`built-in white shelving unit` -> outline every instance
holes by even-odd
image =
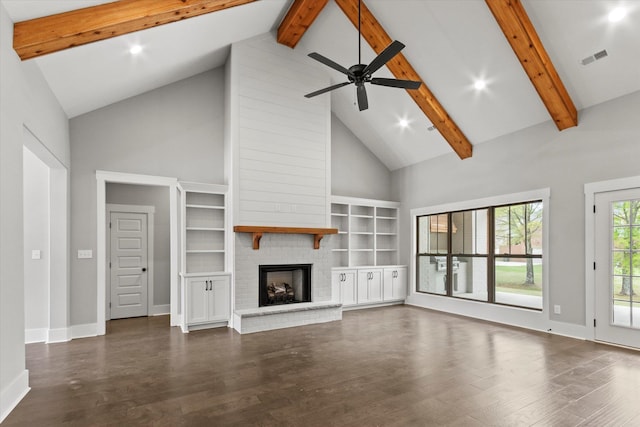
[[[335,300],[343,304],[344,308],[402,303],[406,296],[406,266],[398,266],[398,252],[399,202],[333,196],[331,207],[331,217],[332,227],[339,229],[333,248],[332,292]]]
[[[181,194],[183,210],[183,244],[184,252],[182,273],[207,273],[224,271],[226,263],[226,186],[192,183],[181,183]]]
[[[181,293],[182,297],[183,329],[188,330],[190,326],[211,324],[224,325],[229,320],[230,294],[230,275],[227,271],[227,186],[221,185],[187,182],[179,182],[181,209],[180,213],[181,235],[181,274],[182,280]]]
[[[394,265],[398,264],[398,217],[399,203],[395,202],[335,196],[332,199],[331,217],[332,221],[332,227],[338,228],[339,232],[333,251],[333,267],[340,267],[377,266]]]

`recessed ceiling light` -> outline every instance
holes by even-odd
[[[134,44],[136,45],[132,45],[129,50],[130,54],[135,55],[136,55],[142,52],[142,46],[138,44]]]
[[[609,13],[608,18],[610,22],[617,22],[623,19],[626,15],[626,9],[622,8],[623,7],[619,7],[614,9]]]
[[[474,88],[479,91],[483,90],[486,88],[487,84],[484,80],[476,80],[474,84]]]
[[[409,120],[405,118],[401,118],[400,120],[399,118],[398,125],[399,127],[404,129],[408,127],[409,125]]]

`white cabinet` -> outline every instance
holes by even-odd
[[[357,270],[339,270],[332,272],[332,290],[334,299],[343,304],[343,306],[349,306],[357,304]]]
[[[388,266],[383,268],[370,267],[346,268],[333,268],[332,273],[332,294],[335,301],[342,303],[345,308],[361,306],[367,306],[402,302],[406,299],[407,277],[407,266]]]
[[[383,269],[358,269],[358,273],[357,300],[358,304],[369,304],[383,301],[382,289],[383,287]]]
[[[186,301],[187,325],[193,325],[208,323],[225,322],[229,320],[230,316],[230,279],[229,275],[217,275],[213,276],[194,276],[186,277]]]
[[[230,277],[228,273],[227,246],[228,235],[227,230],[227,186],[192,182],[180,182],[178,186],[180,201],[179,219],[180,227],[180,238],[179,242],[181,283],[180,296],[180,306],[181,326],[184,333],[193,325],[217,324],[229,321],[231,304]]]
[[[383,292],[383,297],[384,301],[404,300],[406,298],[407,276],[407,267],[389,267],[384,269]]]

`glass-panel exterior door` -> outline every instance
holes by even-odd
[[[595,242],[596,254],[596,282],[595,287],[596,339],[613,343],[640,348],[640,188],[596,194]]]

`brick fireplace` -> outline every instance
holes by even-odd
[[[302,234],[266,234],[262,237],[259,250],[253,249],[252,235],[248,233],[235,233],[235,301],[234,324],[235,329],[242,333],[247,333],[338,320],[342,319],[342,309],[340,304],[332,302],[331,287],[331,236],[325,236],[319,249],[313,249],[313,236]],[[261,307],[259,287],[260,278],[259,269],[260,265],[285,265],[283,264],[304,265],[311,265],[310,271],[311,289],[310,301],[293,304],[280,304]]]

